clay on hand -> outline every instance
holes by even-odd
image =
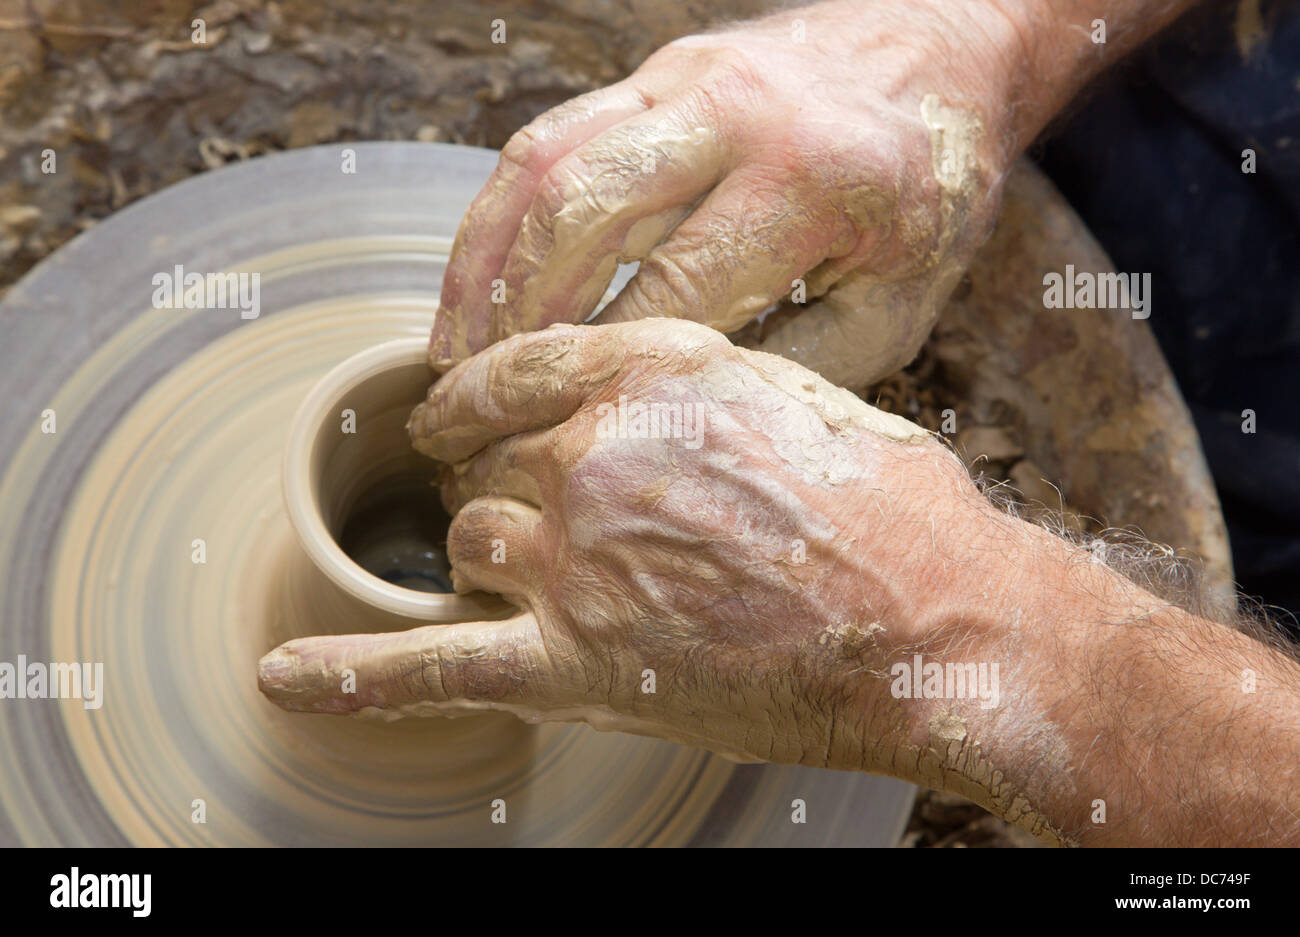
[[[603,324],[659,316],[689,318],[733,334],[784,299],[779,315],[745,333],[742,343],[796,360],[834,383],[855,389],[898,369],[913,358],[995,216],[998,189],[1010,155],[992,112],[1000,110],[985,64],[945,38],[963,30],[915,4],[882,3],[849,14],[826,4],[670,43],[619,84],[578,98],[541,116],[509,140],[496,170],[467,213],[452,251],[430,347],[431,363],[440,371],[510,335],[589,318],[621,262],[640,261],[638,274],[598,317]]]
[[[652,319],[610,326],[559,326],[510,338],[451,370],[412,415],[410,429],[415,448],[455,467],[443,495],[454,515],[447,543],[457,589],[499,592],[522,610],[507,621],[426,627],[401,634],[309,638],[291,641],[262,660],[262,691],[286,709],[332,713],[447,714],[503,709],[531,721],[574,721],[701,746],[740,759],[890,771],[893,746],[903,737],[881,673],[888,650],[910,646],[932,627],[932,571],[966,518],[988,510],[957,459],[934,437],[900,417],[882,412],[784,358],[734,347],[715,330],[682,320]],[[347,668],[356,672],[355,694],[339,691]]]

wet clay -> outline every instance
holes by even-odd
[[[407,339],[420,361],[437,304],[437,295],[387,292],[264,310],[262,319],[239,326],[175,367],[113,420],[66,500],[48,571],[48,659],[104,662],[104,706],[94,712],[52,701],[0,712],[0,738],[14,757],[0,766],[3,815],[17,842],[170,845],[686,844],[699,836],[711,842],[783,842],[791,834],[787,804],[797,795],[854,808],[867,832],[879,810],[902,817],[904,788],[875,779],[803,774],[764,766],[740,780],[732,763],[704,752],[582,726],[526,724],[508,713],[480,713],[464,719],[407,720],[395,724],[284,713],[257,692],[257,662],[269,649],[298,636],[415,627],[423,622],[362,602],[342,591],[305,552],[286,515],[281,469],[293,417],[324,373],[351,356],[394,339]],[[6,504],[26,504],[50,479],[44,459],[64,433],[86,433],[86,409],[105,397],[134,363],[131,350],[174,331],[202,327],[210,311],[147,310],[135,314],[42,404],[58,410],[60,437],[43,437],[34,424],[0,482]],[[351,260],[396,256],[446,260],[448,239],[370,238],[306,245],[249,261],[267,282]],[[58,717],[86,799],[47,798],[50,791],[69,791],[56,754],[23,745],[13,719],[37,708]],[[0,514],[0,560],[10,569],[24,515],[17,511]],[[748,804],[741,818],[718,825],[713,818],[727,790],[726,802]],[[102,832],[80,812],[93,808],[111,817],[111,832]],[[359,501],[341,509],[342,525],[367,513]],[[403,414],[395,422],[397,448],[409,453]],[[492,824],[493,801],[505,802],[509,823]],[[818,834],[834,839],[841,833],[824,824]],[[338,432],[342,413],[333,413],[328,428]],[[192,821],[201,800],[207,823]]]
[[[490,801],[499,797],[509,802],[511,842],[683,842],[700,825],[733,769],[705,753],[566,726],[529,726],[504,713],[457,720],[411,720],[395,726],[284,713],[260,696],[253,676],[265,651],[293,637],[393,624],[333,589],[300,548],[281,507],[280,464],[288,421],[317,377],[352,351],[397,336],[426,337],[433,306],[425,300],[399,305],[341,302],[265,320],[216,343],[158,384],[124,419],[107,442],[70,508],[66,534],[53,568],[51,627],[58,659],[105,661],[109,703],[95,715],[64,710],[73,746],[124,835],[135,844],[261,845],[296,841],[389,844],[493,842]],[[205,799],[209,824],[192,824],[189,803]],[[191,563],[192,539],[206,540],[206,563]]]
[[[506,302],[493,304],[489,335],[494,340],[571,319],[573,308],[595,308],[613,280],[618,264],[642,260],[691,212],[697,200],[715,184],[722,171],[724,151],[714,133],[703,127],[663,128],[661,115],[639,117],[613,130],[554,166],[522,224],[500,275],[508,293]],[[453,348],[468,348],[463,335],[450,336]]]
[[[919,222],[898,218],[893,196],[875,189],[856,193],[848,213],[881,232],[880,220],[888,214],[892,226],[881,233],[896,235],[917,257],[900,273],[880,275],[864,269],[842,271],[836,279],[834,264],[825,264],[811,275],[813,302],[761,326],[744,330],[737,338],[738,343],[793,359],[835,384],[856,390],[903,367],[915,357],[966,267],[969,252],[958,249],[958,240],[979,197],[980,177],[977,150],[984,133],[975,115],[944,104],[939,95],[929,94],[919,104],[920,117],[928,132],[931,170],[939,191],[937,219]]]
[[[1049,821],[1026,794],[1010,785],[1003,773],[982,750],[979,742],[970,733],[964,720],[953,713],[942,711],[932,717],[929,723],[929,738],[925,745],[902,744],[893,759],[896,766],[905,766],[924,786],[958,794],[978,804],[997,816],[1052,845],[1069,846],[1078,844]]]

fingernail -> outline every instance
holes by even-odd
[[[258,677],[259,690],[270,698],[289,691],[297,670],[297,662],[295,657],[282,649],[277,648],[259,660]]]
[[[425,403],[420,403],[413,408],[407,420],[406,427],[408,434],[413,440],[418,438],[416,434],[422,434],[424,429],[424,418],[427,408]]]

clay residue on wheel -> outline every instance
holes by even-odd
[[[1230,552],[1218,500],[1187,408],[1146,322],[1132,318],[1130,310],[1046,309],[1043,300],[1043,276],[1072,264],[1076,271],[1113,272],[1113,265],[1048,179],[1023,160],[1006,182],[1001,215],[994,234],[972,263],[965,288],[945,307],[930,343],[940,379],[955,399],[958,426],[1000,424],[1012,427],[1032,460],[1056,483],[1066,501],[1107,526],[1133,526],[1152,541],[1170,545],[1204,562],[1207,586],[1216,602],[1231,604],[1233,594]]]

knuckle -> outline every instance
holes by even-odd
[[[674,312],[685,320],[697,321],[708,314],[706,297],[701,287],[705,273],[698,261],[688,253],[690,248],[684,246],[682,251],[663,251],[652,257],[649,272],[654,277],[650,282],[659,288],[644,296],[660,308],[646,309],[649,315],[659,315],[667,311]],[[700,246],[699,255],[706,263],[715,259],[706,246]]]
[[[598,109],[600,103],[607,93],[606,88],[578,96],[541,114],[511,136],[500,153],[500,162],[507,166],[515,167],[533,175],[540,176],[558,155],[557,149],[563,146],[566,138],[573,128],[591,119]]]
[[[447,555],[453,565],[478,562],[491,555],[494,533],[492,512],[483,505],[472,501],[461,508],[450,524],[447,536]]]
[[[537,122],[534,121],[514,133],[500,152],[499,159],[499,167],[516,169],[528,173],[536,173],[540,171],[544,162],[537,136]]]
[[[766,80],[749,54],[730,46],[724,46],[711,51],[709,64],[705,74],[688,88],[685,94],[689,110],[706,124],[715,128],[729,126],[729,119],[737,115],[762,113],[760,102],[765,108],[773,99]]]
[[[725,93],[752,93],[767,89],[767,81],[763,76],[761,68],[755,63],[751,54],[733,46],[723,46],[716,50],[710,72],[710,84],[719,91]]]
[[[549,238],[556,217],[570,204],[583,199],[590,189],[590,183],[583,174],[581,163],[573,157],[567,157],[548,169],[538,184],[524,222],[524,228]]]
[[[568,203],[585,198],[591,199],[593,182],[589,169],[579,153],[573,153],[556,162],[547,172],[538,188],[532,210],[535,214],[540,211],[545,217],[552,217],[564,208]]]

